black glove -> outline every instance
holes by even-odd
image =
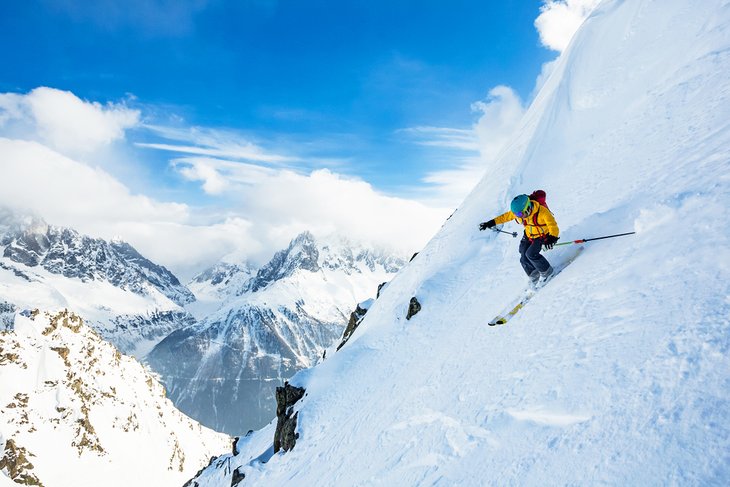
[[[489,228],[489,229],[493,228],[496,224],[495,220],[493,219],[486,222],[483,222],[479,224],[479,230],[482,231]]]
[[[553,248],[554,245],[559,239],[560,238],[552,235],[546,235],[548,236],[543,237],[543,247],[549,250]]]

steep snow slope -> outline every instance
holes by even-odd
[[[239,287],[223,294],[229,296],[220,308],[199,323],[175,332],[163,340],[148,356],[149,364],[159,373],[177,407],[207,426],[232,434],[240,434],[268,423],[275,415],[274,389],[297,371],[314,364],[324,350],[340,338],[350,315],[359,301],[375,295],[379,284],[390,279],[404,263],[401,259],[345,241],[326,242],[316,240],[312,234],[305,232],[293,240],[287,249],[280,251],[245,284],[234,278],[229,285]]]
[[[59,486],[133,485],[178,486],[207,463],[211,453],[227,448],[230,443],[227,437],[204,428],[179,412],[165,396],[165,390],[133,359],[121,354],[112,346],[105,342],[78,317],[66,311],[53,314],[36,312],[17,318],[13,329],[0,332],[0,475],[0,480],[11,478],[17,482],[30,485]]]
[[[224,456],[228,470],[211,466],[195,479],[200,486],[229,486],[234,469],[246,476],[242,485],[727,485],[730,474],[730,227],[725,223],[730,187],[730,7],[726,0],[625,0],[605,0],[582,27],[531,106],[513,140],[466,201],[418,257],[397,276],[371,308],[348,345],[316,367],[300,373],[292,381],[308,390],[297,406],[299,440],[292,451],[270,457],[271,426],[240,443],[240,454]],[[503,212],[514,194],[544,188],[565,240],[636,230],[637,235],[587,244],[581,256],[549,284],[507,326],[491,328],[485,324],[521,291],[526,279],[517,262],[517,242],[507,236],[475,231],[477,223]],[[410,296],[416,295],[424,307],[410,322],[404,319]],[[553,260],[564,249],[546,253]]]

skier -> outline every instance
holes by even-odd
[[[521,265],[534,286],[539,282],[541,277],[543,282],[547,281],[552,275],[554,271],[547,259],[540,254],[542,248],[551,249],[559,238],[559,229],[555,219],[545,203],[545,191],[538,190],[529,196],[525,194],[518,195],[512,200],[509,211],[489,221],[480,223],[479,229],[484,230],[514,219],[525,227],[524,233],[519,248]]]

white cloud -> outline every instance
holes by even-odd
[[[381,194],[365,181],[324,170],[311,170],[314,162],[269,149],[234,132],[196,128],[188,129],[140,126],[141,114],[120,104],[103,105],[82,100],[71,93],[42,87],[27,94],[0,94],[0,205],[39,215],[52,224],[71,227],[91,236],[110,239],[118,236],[134,245],[143,255],[170,268],[184,279],[228,254],[246,255],[261,264],[298,233],[307,230],[321,236],[336,234],[390,248],[405,253],[420,249],[448,216],[449,210],[431,208],[413,201]],[[140,166],[129,164],[115,176],[99,165],[111,157],[123,162],[130,145],[125,142],[125,130],[133,126],[147,128],[160,139],[135,146],[167,151],[175,155],[168,166],[183,179],[200,185],[210,206],[197,208],[183,203],[160,201],[143,194],[137,194],[116,177],[138,178]],[[467,143],[466,133],[453,132],[444,136],[458,143]],[[176,191],[177,198],[190,198],[190,193]],[[158,181],[136,184],[142,188]],[[92,148],[106,148],[91,154]]]
[[[140,143],[134,144],[139,147],[167,151],[176,153],[247,161],[259,163],[276,164],[290,163],[300,161],[299,158],[280,154],[267,150],[260,145],[245,139],[242,135],[230,131],[205,129],[200,127],[182,128],[175,128],[150,125],[145,125],[147,129],[170,141],[181,142],[176,144],[164,143]]]
[[[418,144],[426,146],[437,147],[467,151],[474,151],[478,150],[478,145],[476,136],[473,130],[442,127],[420,126],[400,130],[399,132],[406,134],[415,138]]]
[[[561,52],[566,48],[575,33],[594,8],[599,4],[601,0],[546,0],[541,9],[541,13],[534,22],[543,45],[550,49]]]
[[[296,234],[308,230],[321,237],[336,234],[346,235],[353,240],[368,242],[405,253],[417,250],[424,244],[448,215],[448,210],[431,208],[414,201],[385,195],[377,191],[367,182],[335,173],[327,169],[314,170],[307,174],[285,169],[272,169],[245,163],[206,158],[189,158],[172,161],[172,166],[186,178],[200,182],[207,193],[226,197],[233,202],[232,207],[251,222],[251,230],[263,250],[282,247]],[[268,255],[257,255],[259,259]]]
[[[188,157],[171,160],[171,166],[175,169],[186,179],[190,181],[202,181],[202,189],[207,193],[213,195],[221,194],[229,190],[236,189],[235,184],[246,184],[250,185],[259,183],[263,179],[276,173],[273,169],[251,164],[204,157]]]
[[[58,150],[68,154],[85,154],[93,152],[116,141],[124,138],[125,130],[138,126],[141,112],[127,108],[124,104],[108,104],[104,106],[97,102],[90,102],[82,100],[70,92],[44,87],[39,87],[24,95],[10,93],[0,94],[0,125],[4,132],[23,138],[40,141]]]
[[[321,168],[305,175],[289,171],[281,171],[263,180],[246,193],[242,202],[244,213],[257,215],[257,225],[265,225],[273,238],[278,232],[287,236],[309,228],[316,235],[343,234],[353,240],[369,242],[407,252],[417,251],[432,236],[448,215],[451,210],[430,208],[417,202],[385,195],[377,191],[368,183],[359,179],[346,177]]]
[[[143,195],[135,195],[123,184],[103,170],[71,159],[37,142],[0,138],[0,153],[2,157],[2,176],[0,180],[0,206],[10,207],[20,212],[29,212],[39,215],[52,224],[71,227],[83,233],[108,239],[120,236],[133,245],[145,256],[172,269],[184,277],[230,252],[243,248],[261,251],[261,244],[251,233],[252,223],[243,218],[233,215],[202,218],[186,204],[160,202]]]
[[[479,150],[485,163],[489,163],[495,159],[508,141],[517,127],[525,112],[524,104],[517,93],[509,87],[500,85],[489,91],[487,99],[473,104],[472,110],[482,113],[474,129],[476,133],[479,145]]]

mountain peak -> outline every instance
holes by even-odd
[[[177,304],[182,305],[195,300],[192,294],[168,269],[153,263],[144,257],[127,242],[119,241],[108,242],[104,240],[79,234],[75,229],[51,226],[41,219],[33,217],[23,217],[5,227],[5,234],[0,236],[0,246],[4,247],[2,256],[14,262],[30,267],[40,266],[49,272],[84,281],[96,280],[107,281],[113,285],[146,296],[153,287]]]

